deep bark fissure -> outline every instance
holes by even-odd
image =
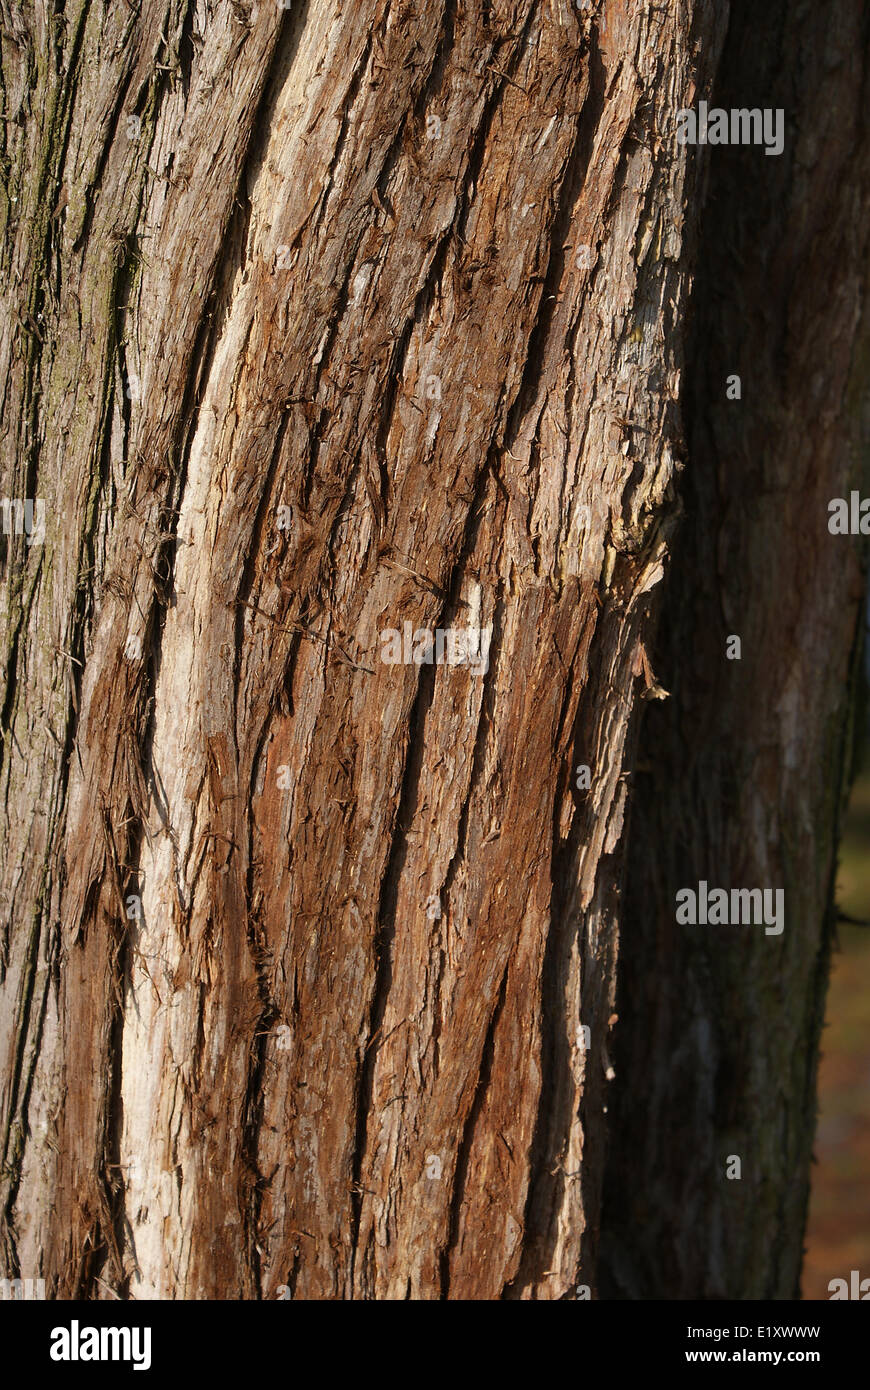
[[[495,1031],[504,1006],[510,960],[505,965],[495,1004],[488,1025],[470,1104],[464,1122],[458,1147],[449,1212],[447,1241],[438,1256],[441,1275],[440,1297],[448,1298],[450,1289],[450,1258],[458,1246],[461,1210],[468,1177],[471,1144],[492,1073]]]
[[[382,1029],[392,978],[392,943],[395,936],[395,918],[399,879],[406,851],[406,832],[411,822],[419,790],[418,782],[422,761],[422,739],[420,735],[433,694],[434,679],[430,671],[423,674],[422,668],[409,722],[409,731],[400,793],[391,834],[390,849],[380,889],[376,928],[373,938],[372,949],[375,962],[375,976],[368,1016],[367,1041],[362,1053],[359,1075],[355,1131],[355,1144],[351,1162],[351,1181],[353,1197],[353,1232],[351,1278],[355,1278],[356,1266],[360,1258],[360,1232],[362,1201],[362,1169],[367,1143],[378,1039]]]

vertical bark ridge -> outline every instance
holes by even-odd
[[[131,146],[118,130],[117,111],[113,106],[109,131],[95,152],[89,155],[95,171],[88,184],[87,178],[78,183],[81,173],[80,167],[68,168],[62,189],[60,171],[55,179],[57,194],[51,197],[39,183],[37,189],[40,198],[50,213],[55,210],[51,225],[57,225],[55,239],[61,249],[55,258],[64,287],[65,301],[70,311],[69,317],[74,321],[88,286],[94,283],[98,285],[101,268],[105,264],[106,303],[119,302],[118,287],[122,285],[129,291],[131,277],[121,281],[113,248],[127,241],[129,232],[120,230],[118,219],[127,218],[127,228],[134,226],[139,213],[141,194],[134,191],[134,198],[118,201],[117,186],[132,173],[141,188],[145,173],[142,159],[130,158]],[[90,27],[83,21],[75,36],[75,46],[66,69],[70,81],[80,83],[77,89],[78,107],[70,100],[69,128],[76,126],[76,141],[68,134],[61,143],[51,138],[52,102],[44,103],[50,128],[46,141],[49,148],[56,150],[61,144],[71,160],[74,147],[77,161],[80,157],[79,143],[81,139],[81,110],[87,110],[95,94],[98,104],[105,99],[105,93],[110,92],[113,103],[115,90],[132,85],[144,78],[148,60],[143,60],[141,48],[134,43],[127,48],[123,44],[116,51],[116,73],[110,73],[93,57],[102,40],[111,45],[112,33],[101,24],[93,24],[94,12],[90,16]],[[64,588],[73,598],[72,614],[80,613],[71,634],[65,638],[62,632],[56,641],[57,647],[72,653],[62,665],[71,670],[76,663],[83,664],[86,655],[93,660],[93,665],[99,667],[101,653],[90,650],[93,636],[89,635],[93,619],[92,610],[80,600],[86,591],[82,586],[82,561],[73,559],[66,567],[56,559],[52,571],[47,571],[59,593],[59,607],[62,614]],[[101,1073],[109,1079],[112,1075],[112,1063],[106,1039],[111,1032],[111,1023],[107,1025],[109,1031],[98,1032],[93,1049],[86,1039],[88,1030],[80,1028],[79,1005],[86,996],[86,992],[77,999],[73,989],[73,1000],[70,1004],[71,1023],[81,1039],[86,1054],[69,1062],[74,1088],[81,1087],[81,1077]],[[82,1134],[94,1136],[93,1158],[85,1161],[85,1170],[94,1176],[72,1181],[68,1189],[91,1190],[90,1207],[101,1211],[105,1229],[111,1230],[111,1222],[108,1218],[104,1195],[110,1186],[112,1191],[117,1191],[117,1178],[110,1183],[103,1169],[101,1134],[106,1132],[105,1121],[90,1123],[85,1119],[82,1125]],[[80,496],[86,497],[86,525],[93,536],[91,570],[98,575],[103,571],[103,580],[92,584],[95,597],[94,607],[99,607],[102,582],[108,590],[115,581],[105,573],[106,555],[105,514],[97,503],[99,492],[105,485],[105,479],[96,492],[88,485]],[[114,938],[117,930],[111,923],[117,920],[118,904],[113,901],[103,946],[88,960],[84,973],[87,979],[106,990],[106,999],[115,999],[118,983],[113,977]],[[115,351],[122,358],[115,335],[115,314],[109,310],[104,319],[108,331],[102,342],[102,356],[96,360],[92,379],[101,381],[101,392],[108,392],[107,400],[115,399],[115,420],[126,414],[129,434],[131,410],[118,408],[118,395],[123,392],[124,381],[117,387],[113,372],[106,367]],[[54,418],[55,435],[52,442],[60,443],[68,434],[63,425],[63,416],[68,410],[68,403],[75,401],[77,394],[86,399],[89,368],[82,374],[86,379],[65,396],[57,391],[58,363],[64,361],[61,355],[54,361],[52,382],[42,389],[46,403],[40,416],[49,419],[56,402],[60,401],[59,413],[62,419]],[[49,986],[48,959],[52,948],[49,937],[61,913],[58,901],[59,876],[55,865],[50,872],[50,880],[53,884],[54,907],[45,911],[43,936],[40,943],[41,960],[38,969],[40,988],[45,991]],[[50,1105],[43,1103],[38,1123],[41,1132],[36,1146],[42,1150],[34,1167],[34,1176],[52,1165],[52,1152],[46,1145],[47,1133],[51,1124]],[[55,701],[60,711],[68,704],[71,713],[61,713],[61,727],[70,728],[75,724],[82,692],[70,687],[71,681],[59,690]],[[121,802],[117,827],[108,837],[119,847],[121,864],[133,857],[131,836],[122,830],[128,806]],[[141,726],[141,702],[132,692],[129,704],[132,712],[125,712],[123,695],[118,700],[117,723],[120,729]],[[118,434],[117,423],[108,427],[104,422],[112,415],[107,403],[96,416],[97,429],[90,456],[96,458],[103,453],[103,441],[110,432]],[[44,1071],[41,1088],[44,1094],[58,1090],[58,1060],[50,1060],[47,1046],[40,1058]],[[66,352],[81,338],[80,317],[75,329],[70,322],[67,327],[57,332],[56,338],[47,330],[48,339],[51,344],[60,343]],[[55,824],[59,827],[64,809],[66,768],[55,753],[47,765],[55,767],[59,781],[56,796],[61,802]],[[43,1268],[43,1252],[50,1242],[42,1232],[35,1238],[33,1247],[25,1250],[23,1257],[31,1264],[38,1260],[40,1273],[54,1273]],[[20,842],[33,868],[24,869],[24,882],[32,881],[38,861],[40,838],[31,836],[29,841]],[[73,516],[78,508],[56,507],[49,493],[47,504],[49,538],[48,545],[52,546],[55,539],[51,532],[52,516]],[[43,445],[41,449],[39,476],[40,486],[48,484],[54,473],[48,454],[48,449]],[[103,817],[98,814],[94,821],[96,854],[105,857],[108,841],[102,831]],[[138,751],[124,756],[130,771],[125,780],[134,787],[140,783],[142,775],[138,773]],[[87,753],[87,744],[79,732],[79,742],[73,765],[83,771]],[[30,653],[21,652],[19,659],[31,678],[38,668],[32,649]],[[32,745],[24,762],[33,769],[47,764]],[[50,861],[56,861],[56,830],[42,841],[51,847],[45,851]],[[172,370],[178,372],[177,380],[180,385],[185,379],[184,353],[180,362],[172,361]],[[114,873],[106,863],[109,881],[107,895],[109,901],[117,893]],[[29,1045],[31,1064],[34,1068],[41,1038],[33,1038]],[[13,1206],[17,1185],[16,1181],[8,1191],[6,1207],[7,1219]],[[100,1244],[100,1236],[90,1226],[91,1234],[84,1238],[93,1250]],[[114,495],[118,485],[118,462],[115,454],[112,470],[112,490]],[[106,1099],[94,1094],[95,1113],[105,1112]],[[167,85],[163,76],[155,72],[152,90]],[[9,877],[14,873],[21,875],[21,868],[10,862],[6,865]],[[114,130],[116,138],[112,158],[108,158],[107,151]],[[22,245],[39,248],[39,239],[31,236]],[[66,991],[73,980],[65,974],[62,980],[62,989]],[[74,1281],[69,1287],[80,1289],[89,1286],[87,1277],[84,1286]],[[80,202],[84,186],[90,187],[90,194]],[[72,538],[82,530],[73,526],[68,530]],[[51,304],[60,305],[60,296],[56,291]],[[140,521],[136,543],[141,544],[142,534]],[[38,121],[32,118],[31,129],[39,129]],[[20,780],[11,784],[19,791],[23,785]],[[80,1256],[75,1256],[74,1267],[81,1267]],[[22,1222],[19,1213],[18,1226],[26,1225],[30,1215]],[[93,267],[88,278],[88,256]],[[79,263],[84,259],[85,271],[79,270]],[[129,553],[129,540],[121,548]],[[107,1079],[106,1090],[111,1091],[112,1082]],[[129,77],[131,69],[136,73],[135,81]],[[123,731],[119,736],[122,747],[125,737]],[[146,597],[144,610],[147,614],[149,601]],[[121,642],[123,648],[124,630],[121,626]],[[152,19],[156,18],[157,10],[151,10]],[[64,539],[62,531],[58,533],[58,541]],[[19,487],[12,490],[18,495],[22,491]],[[88,547],[86,531],[83,546]],[[98,1002],[96,1012],[98,1017],[101,1007]],[[214,46],[219,53],[219,39]],[[92,1219],[86,1215],[85,1226]],[[75,474],[67,475],[75,482]],[[138,737],[133,734],[134,747]],[[157,26],[158,33],[162,25],[162,20]],[[93,476],[99,478],[99,468]],[[84,898],[91,892],[88,887]],[[86,15],[85,6],[80,13]],[[69,1224],[76,1226],[77,1219]],[[36,275],[42,270],[37,266]],[[105,1161],[113,1161],[108,1155]],[[147,649],[147,628],[145,632]]]

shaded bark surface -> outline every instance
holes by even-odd
[[[797,1298],[816,1112],[816,1065],[834,923],[833,890],[839,822],[850,768],[851,712],[863,641],[865,591],[862,539],[828,533],[828,503],[857,489],[868,495],[870,325],[867,313],[870,159],[868,140],[868,10],[862,3],[754,5],[736,2],[714,89],[715,104],[729,108],[763,104],[786,109],[788,138],[782,158],[760,159],[756,150],[712,150],[687,377],[687,433],[691,460],[682,489],[686,507],[664,604],[658,658],[671,701],[650,708],[641,735],[621,947],[618,1044],[602,1246],[602,1296],[626,1298]],[[778,887],[785,890],[785,931],[769,938],[757,928],[676,926],[674,893],[703,879],[712,887]],[[733,373],[742,375],[743,400],[728,402],[724,384]],[[742,636],[742,660],[726,661],[726,638]],[[729,1154],[743,1158],[740,1181],[725,1177]]]

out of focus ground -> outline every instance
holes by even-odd
[[[839,951],[834,953],[819,1076],[819,1117],[802,1293],[806,1299],[830,1299],[829,1280],[849,1277],[852,1269],[860,1271],[861,1278],[870,1278],[870,928],[839,924]],[[870,770],[866,756],[864,769],[853,790],[841,853],[837,900],[842,913],[870,922]]]

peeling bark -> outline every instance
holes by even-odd
[[[58,17],[39,3],[4,17],[0,364],[4,495],[45,499],[45,544],[10,535],[3,559],[2,970],[3,1261],[66,1298],[566,1298],[579,1279],[594,1286],[631,756],[637,711],[654,689],[648,654],[678,510],[684,334],[701,199],[698,161],[674,142],[674,113],[708,93],[728,17],[708,0],[659,5],[539,0],[417,4],[372,0],[99,7],[87,1]],[[381,634],[418,628],[491,630],[487,666],[385,663]]]

